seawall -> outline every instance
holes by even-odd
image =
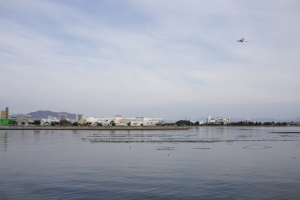
[[[190,127],[178,126],[125,126],[76,126],[0,126],[0,130],[188,130],[189,128]]]

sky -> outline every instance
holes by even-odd
[[[277,1],[273,0],[260,1],[256,0],[214,0],[210,1],[190,0],[16,0],[0,0],[0,110],[4,110],[6,105],[10,107],[10,113],[27,113],[39,110],[62,111],[96,117],[113,117],[118,114],[124,117],[160,117],[170,120],[188,119],[195,120],[207,117],[246,118],[268,117],[282,119],[300,116],[299,67],[300,55],[300,1],[294,0]],[[235,40],[246,37],[250,42],[241,44]]]

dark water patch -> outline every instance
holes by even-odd
[[[156,148],[158,150],[178,150],[176,149],[175,148],[175,147],[161,146]]]
[[[273,147],[264,145],[257,144],[253,144],[253,145],[242,147],[244,148],[254,150],[265,150]]]

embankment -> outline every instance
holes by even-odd
[[[188,130],[189,128],[190,127],[178,126],[0,126],[0,130]]]

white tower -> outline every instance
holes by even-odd
[[[211,121],[211,116],[209,115],[208,114],[207,123],[210,123]]]

